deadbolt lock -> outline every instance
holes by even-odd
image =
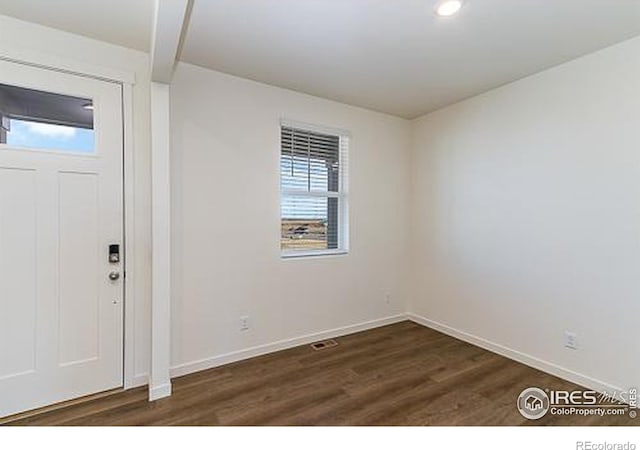
[[[120,246],[117,244],[112,244],[110,245],[109,246],[109,263],[115,264],[120,262]]]

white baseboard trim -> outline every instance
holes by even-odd
[[[612,385],[603,381],[579,373],[510,348],[479,337],[412,313],[408,313],[406,318],[418,324],[435,330],[482,348],[523,364],[595,391],[611,393],[624,391],[620,387]],[[545,386],[539,386],[541,389]]]
[[[320,340],[338,337],[407,320],[443,333],[528,366],[598,392],[622,392],[622,388],[527,354],[510,348],[413,313],[396,315],[360,323],[274,342],[178,365],[171,368],[171,377],[177,377],[258,356],[312,343]],[[160,390],[168,386],[168,396],[171,391],[171,384],[150,389],[150,399],[154,399],[154,389]],[[142,384],[147,384],[145,379]]]
[[[129,384],[125,383],[124,389],[126,390],[135,388],[148,385],[149,383],[149,378],[147,373],[142,373],[144,374],[137,374],[134,376]]]
[[[312,343],[320,340],[338,337],[407,320],[407,316],[403,314],[396,315],[324,331],[278,341],[241,350],[186,363],[175,366],[171,368],[171,377],[177,377],[227,364],[238,361],[303,345]]]
[[[166,397],[170,396],[172,392],[172,387],[171,383],[165,383],[158,386],[149,386],[149,401],[154,401]]]

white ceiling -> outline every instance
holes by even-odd
[[[181,60],[243,77],[401,116],[411,118],[633,36],[640,33],[640,0],[469,0],[458,15],[450,18],[439,18],[433,15],[433,0],[195,0]]]
[[[468,0],[458,16],[438,19],[433,13],[434,0],[195,0],[180,60],[243,77],[404,117],[411,118],[593,51],[640,34],[640,0]],[[153,6],[153,0],[55,0],[0,0],[0,13],[134,48],[148,50]]]

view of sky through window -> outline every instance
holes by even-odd
[[[62,150],[71,152],[90,153],[94,152],[94,130],[67,126],[21,120],[15,119],[11,119],[10,124],[10,132],[7,133],[7,144],[12,146],[42,149],[49,149]]]

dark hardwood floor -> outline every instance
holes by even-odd
[[[640,421],[627,416],[613,417],[548,416],[536,421],[525,420],[516,409],[516,398],[522,390],[531,386],[554,389],[578,389],[575,385],[411,322],[404,322],[338,338],[339,346],[319,351],[303,346],[173,379],[173,397],[149,403],[146,388],[135,389],[10,422],[11,425],[638,425]]]

